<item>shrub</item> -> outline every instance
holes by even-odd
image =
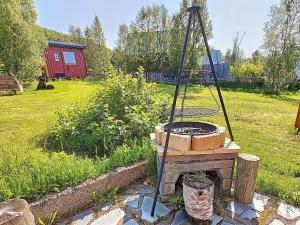
[[[264,63],[262,62],[256,64],[252,62],[248,61],[240,65],[232,66],[230,68],[230,72],[236,79],[238,81],[253,83],[259,83],[263,81],[263,75]]]
[[[59,113],[59,121],[57,125],[53,127],[46,137],[46,147],[54,149],[58,149],[80,153],[86,153],[90,155],[94,155],[103,156],[107,155],[111,156],[116,147],[128,142],[133,139],[138,139],[149,135],[155,125],[163,119],[167,102],[162,96],[155,93],[155,87],[151,84],[146,83],[144,78],[143,69],[139,68],[136,79],[130,75],[116,74],[113,71],[108,78],[99,89],[95,97],[84,107],[76,105],[64,111]]]

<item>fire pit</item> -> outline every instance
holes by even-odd
[[[181,175],[187,172],[205,171],[216,174],[215,187],[222,193],[229,193],[232,181],[232,173],[234,164],[234,160],[240,150],[239,146],[229,139],[225,137],[225,128],[219,125],[203,122],[174,122],[171,127],[171,131],[168,148],[165,160],[164,170],[162,176],[159,191],[162,201],[166,201],[175,193],[176,183]],[[167,129],[168,131],[169,125],[167,124],[163,124],[156,126],[155,131],[151,136],[153,149],[156,153],[157,157],[157,168],[159,173],[161,163],[163,159],[164,147],[166,143]]]
[[[212,124],[201,122],[173,122],[171,126],[171,133],[175,134],[186,135],[190,135],[194,136],[199,135],[204,135],[216,133],[218,131],[218,127]],[[166,133],[169,127],[169,125],[168,124],[163,127],[163,129]]]

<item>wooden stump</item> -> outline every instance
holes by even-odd
[[[255,189],[256,180],[257,172],[259,164],[259,159],[257,156],[249,154],[239,154],[238,156],[237,169],[237,173],[235,185],[235,196],[237,200],[243,203],[247,204],[252,202]]]
[[[0,225],[35,225],[34,218],[29,208],[29,207],[28,203],[24,200],[20,199],[12,199],[4,202],[0,202]]]

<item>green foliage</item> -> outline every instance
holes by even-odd
[[[160,71],[158,72],[171,71],[177,72],[179,66],[182,49],[182,45],[185,35],[188,16],[187,8],[192,5],[197,5],[201,7],[201,13],[208,39],[212,38],[212,25],[208,15],[206,0],[182,0],[180,10],[172,15],[169,15],[165,5],[158,6],[156,5],[144,7],[140,9],[136,18],[130,26],[120,25],[118,36],[117,46],[114,50],[112,60],[115,67],[122,70],[131,72],[136,70],[139,66],[143,66],[147,72]],[[199,68],[200,57],[203,55],[204,46],[199,26],[193,26],[191,33],[192,40],[188,46],[187,68],[192,69]],[[196,18],[194,18],[193,24],[197,24]]]
[[[166,106],[166,102],[163,97],[155,98],[155,89],[153,85],[146,83],[144,77],[142,68],[137,73],[137,78],[134,78],[130,75],[116,74],[112,73],[99,90],[97,94],[89,103],[86,107],[82,107],[75,105],[65,111],[59,113],[59,122],[49,133],[46,139],[46,146],[54,149],[58,149],[93,155],[103,156],[107,155],[111,156],[116,147],[125,143],[132,139],[139,139],[150,134],[153,128],[161,119]]]
[[[59,32],[46,28],[45,28],[38,26],[38,30],[39,29],[42,34],[43,32],[43,34],[47,40],[54,40],[59,41],[68,42],[72,41],[72,37],[69,35]]]
[[[175,196],[171,196],[169,202],[171,205],[176,205],[184,203],[184,200],[182,195],[173,195]]]
[[[85,54],[85,58],[88,72],[92,75],[107,74],[108,70],[109,71],[111,55],[111,51],[106,47],[104,34],[101,23],[97,15],[95,17],[92,25],[85,28],[84,32],[77,26],[69,26],[69,34],[73,42],[81,43],[86,45]]]
[[[118,197],[117,193],[118,193],[119,188],[117,187],[113,187],[108,193],[104,195],[102,194],[98,194],[94,191],[93,191],[91,199],[91,202],[95,204],[95,205],[102,204],[109,202],[111,203],[115,203]]]
[[[12,0],[4,1],[2,0],[0,4],[0,61],[5,65],[4,72],[8,74],[12,73],[18,77],[21,81],[31,81],[41,74],[41,72],[44,62],[41,53],[46,46],[46,41],[44,37],[40,32],[36,25],[36,14],[32,0],[22,1],[22,5],[19,0]]]
[[[237,81],[241,82],[258,83],[262,82],[263,80],[264,65],[264,61],[260,61],[259,63],[254,63],[248,60],[244,63],[240,65],[231,66],[230,69],[230,73],[235,77]]]
[[[53,212],[51,213],[49,218],[45,219],[43,219],[39,217],[38,216],[38,221],[39,225],[54,225],[56,222],[58,218],[58,215],[56,210],[55,212]]]
[[[277,51],[273,51],[269,55],[266,62],[265,73],[265,82],[266,86],[270,88],[273,92],[278,93],[289,88],[296,79],[295,70],[296,72],[296,64],[300,59],[300,48],[298,48],[294,44],[287,46],[282,53]]]
[[[300,60],[300,53],[299,55],[300,47],[299,45],[300,35],[299,29],[300,25],[300,2],[292,0],[282,0],[279,5],[273,5],[270,10],[270,21],[267,22],[264,29],[265,33],[263,46],[267,55],[265,83],[272,91],[277,93],[282,91],[288,89],[291,84],[296,81],[295,68],[296,64],[295,63]]]

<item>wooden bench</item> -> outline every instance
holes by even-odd
[[[0,76],[0,91],[12,91],[15,95],[17,91],[20,91],[20,87],[19,83],[15,77],[13,76]]]

